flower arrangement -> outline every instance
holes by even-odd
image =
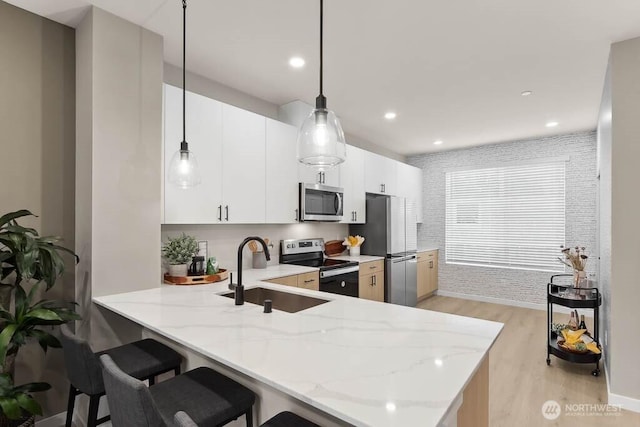
[[[353,248],[360,247],[365,240],[363,236],[357,235],[358,236],[353,236],[349,235],[351,236],[346,237],[343,243],[343,245],[350,249]]]
[[[577,246],[573,248],[561,246],[561,251],[565,258],[558,257],[558,260],[568,267],[573,268],[574,275],[575,287],[579,287],[581,281],[586,280],[586,274],[585,269],[588,258],[586,254],[586,248]]]
[[[359,235],[353,236],[350,235],[344,239],[343,245],[347,247],[351,256],[360,256],[360,247],[365,240],[362,236]]]

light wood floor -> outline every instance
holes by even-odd
[[[554,421],[546,420],[542,415],[541,407],[546,400],[556,400],[564,410],[564,404],[588,404],[607,403],[607,389],[603,366],[599,377],[592,377],[593,364],[570,364],[551,355],[551,366],[546,366],[546,312],[542,311],[439,296],[434,296],[418,304],[419,308],[502,322],[506,325],[490,353],[490,427],[587,426],[640,426],[640,414],[623,410],[620,416],[568,416],[564,413]]]

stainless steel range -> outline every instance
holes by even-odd
[[[290,264],[320,268],[320,281],[319,290],[349,296],[358,297],[358,288],[359,266],[357,262],[341,260],[324,257],[324,240],[320,238],[312,239],[284,240],[280,240],[280,264]]]

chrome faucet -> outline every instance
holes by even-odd
[[[263,239],[259,237],[246,237],[240,245],[238,249],[237,262],[237,284],[232,283],[234,278],[232,276],[230,282],[229,289],[234,291],[235,305],[244,305],[244,287],[242,283],[242,270],[243,250],[246,244],[253,240],[254,240],[261,244],[263,248],[266,259],[268,262],[270,259],[270,253],[267,245]]]

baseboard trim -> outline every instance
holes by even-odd
[[[438,290],[436,295],[443,296],[464,299],[477,301],[497,304],[514,306],[519,307],[540,310],[546,310],[546,304],[539,304],[520,301],[516,301],[508,299],[497,298],[478,295],[467,294],[448,291]]]
[[[606,378],[607,389],[608,397],[608,403],[612,405],[621,405],[622,408],[629,411],[640,413],[640,400],[617,394],[611,392],[609,377],[606,364],[604,364],[604,370]]]
[[[435,294],[441,296],[464,299],[489,303],[512,306],[530,309],[545,311],[547,310],[546,304],[532,303],[507,299],[497,298],[478,295],[467,294],[447,291],[437,290]],[[572,310],[566,307],[554,305],[554,312],[570,314]],[[585,317],[591,317],[590,315]]]
[[[65,425],[66,419],[66,411],[61,413],[60,413],[50,417],[40,420],[35,423],[36,427],[60,427]]]

